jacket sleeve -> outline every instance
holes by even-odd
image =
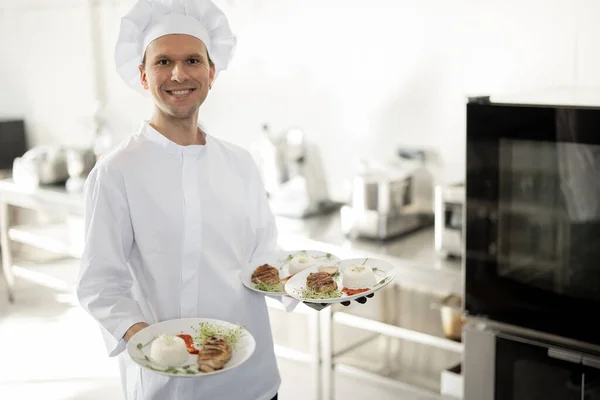
[[[84,190],[85,244],[80,269],[77,287],[77,296],[82,307],[100,324],[109,356],[116,356],[124,350],[126,343],[122,338],[129,327],[136,323],[145,321],[138,304],[133,298],[131,292],[133,278],[128,265],[128,258],[133,242],[133,232],[123,178],[118,171],[112,171],[105,165],[99,165],[89,175]]]

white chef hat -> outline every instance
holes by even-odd
[[[236,40],[231,30],[226,15],[210,0],[138,0],[134,6],[121,20],[120,30],[115,51],[115,59],[117,72],[129,86],[142,93],[147,94],[140,82],[139,70],[146,48],[153,40],[168,34],[187,34],[202,40],[206,47],[209,55],[215,66],[215,79],[220,71],[226,69],[231,59]]]

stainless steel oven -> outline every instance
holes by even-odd
[[[467,105],[467,145],[465,219],[465,309],[467,314],[593,344],[600,345],[600,328],[591,323],[600,308],[600,106],[592,104],[561,104],[486,102],[472,102]]]
[[[562,343],[527,336],[522,333],[515,333],[467,324],[465,332],[466,347],[464,357],[465,390],[464,400],[600,400],[600,357],[585,350]]]

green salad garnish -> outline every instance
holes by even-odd
[[[260,282],[256,284],[255,283],[255,288],[262,291],[267,292],[284,292],[284,284],[282,283],[271,284]]]
[[[232,348],[235,348],[240,339],[244,336],[244,329],[241,325],[234,328],[230,328],[206,322],[201,322],[196,330],[197,330],[197,335],[194,339],[196,345],[201,346],[205,343],[208,338],[215,336],[220,336],[225,338],[225,339]]]
[[[300,294],[302,298],[307,299],[326,299],[337,298],[341,297],[342,293],[340,290],[332,290],[324,292],[318,292],[308,288],[303,288]]]

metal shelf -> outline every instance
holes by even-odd
[[[392,389],[397,389],[406,392],[410,392],[418,396],[422,396],[426,398],[430,398],[437,395],[440,399],[444,398],[437,392],[431,391],[402,381],[394,378],[383,375],[350,365],[338,363],[333,366],[333,368],[336,372],[345,373],[343,374],[354,376],[361,379],[365,379],[378,385],[385,386]]]
[[[391,285],[377,295],[381,302],[377,317],[350,313],[341,308],[331,307],[321,311],[322,371],[322,384],[321,400],[333,400],[335,393],[335,372],[341,372],[363,378],[374,383],[432,398],[446,399],[437,389],[421,379],[432,379],[429,375],[413,376],[397,365],[396,355],[398,350],[394,340],[401,340],[428,347],[434,352],[442,352],[455,353],[457,357],[461,357],[464,350],[463,343],[445,338],[440,325],[438,330],[436,322],[431,325],[431,321],[440,321],[439,311],[433,311],[430,301],[437,301],[438,294],[426,293],[416,289]],[[380,352],[385,355],[375,368],[367,360],[347,358],[349,352],[374,340],[380,340]],[[334,350],[334,327],[339,325],[345,328],[352,328],[364,331],[368,336],[348,345],[344,348]],[[410,304],[410,312],[423,312],[423,319],[413,320],[402,313],[407,311],[406,304]],[[398,303],[405,303],[404,308],[398,309]],[[436,376],[435,382],[442,378]]]
[[[464,348],[463,343],[458,342],[438,336],[428,334],[405,328],[376,321],[358,316],[353,315],[342,312],[334,312],[332,316],[332,321],[346,326],[353,327],[384,335],[384,336],[416,342],[422,344],[436,347],[442,349],[462,353]]]
[[[82,249],[71,244],[67,223],[59,224],[53,224],[41,226],[37,225],[22,225],[9,228],[8,233],[9,238],[13,241],[28,245],[59,254],[68,255],[75,258],[80,258],[82,254]]]

